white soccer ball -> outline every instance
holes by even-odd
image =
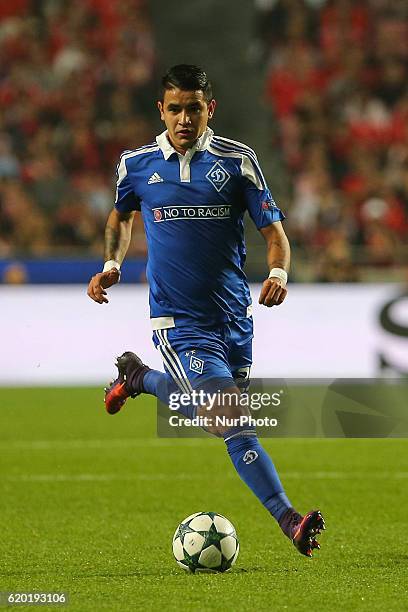
[[[172,543],[173,553],[178,565],[186,571],[191,573],[208,572],[224,572],[229,570],[235,563],[239,553],[239,541],[234,527],[228,519],[216,512],[199,512],[189,516],[180,523],[175,532]]]

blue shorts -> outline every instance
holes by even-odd
[[[175,387],[184,393],[189,393],[193,390],[203,389],[207,391],[214,391],[237,385],[244,392],[249,386],[250,369],[252,362],[252,350],[253,324],[252,317],[225,323],[220,326],[208,327],[199,325],[176,327],[153,331],[153,341],[156,347],[160,351],[166,373],[171,377]]]

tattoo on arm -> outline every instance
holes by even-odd
[[[112,260],[116,260],[119,245],[120,237],[119,232],[119,228],[114,228],[108,225],[107,224],[105,231],[105,246],[104,253],[105,261]]]
[[[289,244],[286,237],[279,238],[275,238],[268,241],[267,252],[267,258],[269,269],[275,268],[281,268],[287,271],[289,270],[290,262],[290,249]]]
[[[117,213],[111,213],[106,226],[105,233],[105,247],[104,251],[105,261],[114,260],[121,264],[124,259],[130,243],[132,226],[134,213],[122,214],[119,217]]]

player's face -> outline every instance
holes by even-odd
[[[210,120],[214,113],[216,103],[214,99],[207,103],[201,90],[193,91],[184,91],[177,88],[165,90],[163,102],[158,101],[158,108],[162,119],[167,127],[169,139],[174,148],[179,152],[183,154],[187,151],[204,132],[207,126],[209,118]]]

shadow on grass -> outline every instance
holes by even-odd
[[[0,571],[0,578],[16,578],[25,579],[42,576],[49,578],[53,576],[60,580],[65,579],[72,580],[86,580],[92,578],[112,579],[129,578],[139,578],[148,577],[152,578],[179,577],[215,576],[219,575],[232,577],[244,574],[286,574],[298,572],[298,568],[248,566],[250,567],[235,567],[230,571],[223,574],[207,573],[190,574],[176,568],[160,570],[144,569],[137,569],[130,571],[98,571],[64,572],[51,572],[48,570],[31,570],[28,572]],[[403,556],[408,559],[408,554]]]
[[[177,569],[165,570],[137,570],[130,572],[99,572],[70,575],[75,578],[87,578],[91,577],[112,578],[151,577],[188,577],[223,576],[232,577],[244,574],[270,574],[294,573],[298,572],[298,568],[275,568],[267,567],[254,566],[250,567],[235,567],[230,571],[223,573],[200,573],[194,574]]]

